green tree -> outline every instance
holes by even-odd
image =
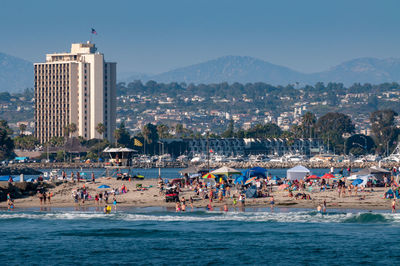
[[[21,123],[19,126],[20,134],[21,135],[23,135],[26,130],[27,127],[26,124]]]
[[[309,136],[309,138],[312,138],[312,135],[313,129],[317,120],[315,114],[314,114],[310,112],[306,112],[301,118],[301,122],[303,129],[303,133],[304,133],[303,137],[305,137],[305,134],[308,133],[307,136]],[[306,127],[308,132],[305,131]]]
[[[348,133],[354,133],[355,127],[350,117],[342,113],[336,113],[330,112],[319,118],[315,126],[316,130],[318,134],[324,141],[327,144],[336,151],[340,152],[344,152],[344,143],[343,134]]]
[[[345,146],[345,153],[348,154],[350,153],[356,155],[364,155],[370,153],[375,147],[375,143],[373,139],[369,136],[367,136],[363,134],[355,134],[346,139]]]
[[[370,122],[372,126],[372,131],[374,135],[376,141],[377,147],[377,151],[382,154],[384,152],[388,154],[394,143],[397,139],[399,134],[399,129],[395,125],[395,117],[399,115],[392,110],[377,110],[379,111],[372,112],[370,116]]]
[[[68,127],[69,127],[69,131],[72,136],[77,130],[78,129],[76,124],[75,123],[71,123]]]
[[[168,138],[169,136],[169,127],[167,125],[163,124],[159,124],[158,126],[157,124],[157,131],[159,138]]]
[[[130,142],[130,136],[129,132],[126,128],[124,122],[121,122],[118,128],[115,130],[114,135],[117,144],[118,144],[125,147],[129,146]]]
[[[21,136],[17,136],[14,138],[14,142],[15,148],[19,149],[28,150],[33,150],[39,143],[39,142],[34,136],[30,135],[19,135]]]
[[[106,128],[103,123],[98,123],[96,127],[96,131],[101,135],[103,135],[103,134],[106,130]]]
[[[222,133],[221,137],[226,138],[230,138],[234,137],[235,132],[234,131],[234,123],[233,119],[231,119],[228,124],[228,126],[226,130]]]
[[[60,161],[64,161],[64,152],[63,150],[59,150],[59,152],[58,150],[55,158],[56,160],[62,162]]]
[[[157,128],[156,126],[150,123],[148,123],[143,127],[142,134],[146,142],[146,143],[150,144],[153,143],[157,143],[157,142],[159,138]]]
[[[0,160],[3,160],[8,158],[13,154],[14,146],[13,140],[12,140],[10,136],[12,135],[13,131],[9,128],[8,123],[4,120],[0,120]]]

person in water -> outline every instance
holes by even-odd
[[[270,205],[271,211],[273,211],[275,202],[274,197],[275,196],[271,196],[270,199]]]
[[[320,213],[321,213],[322,208],[321,205],[322,204],[318,204],[317,208],[317,212]]]
[[[326,213],[327,207],[326,200],[324,200],[323,203],[322,209],[323,213]]]
[[[392,213],[396,213],[396,202],[395,197],[392,201]]]
[[[228,207],[226,203],[224,206],[224,212],[228,212]]]
[[[104,210],[105,215],[106,214],[110,214],[111,212],[111,206],[107,205],[105,205]]]

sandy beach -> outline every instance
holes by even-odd
[[[95,183],[87,182],[74,183],[70,181],[61,184],[52,188],[48,189],[48,193],[52,193],[51,203],[41,205],[37,195],[24,198],[15,199],[15,209],[21,208],[42,207],[48,206],[57,207],[93,207],[98,206],[93,198],[97,193],[120,188],[124,185],[128,188],[128,192],[124,194],[116,195],[117,202],[117,206],[134,207],[148,207],[152,206],[167,207],[175,208],[175,203],[167,203],[164,196],[159,194],[159,190],[157,186],[157,180],[153,179],[129,181],[123,181],[112,178],[98,178]],[[288,191],[278,191],[275,186],[273,192],[276,207],[293,208],[315,208],[325,200],[328,208],[361,209],[373,210],[376,209],[391,209],[391,200],[382,198],[387,188],[375,188],[370,192],[371,189],[367,189],[368,192],[360,192],[356,195],[349,196],[347,193],[345,197],[339,198],[336,189],[330,190],[323,192],[305,192],[311,196],[312,200],[297,200],[288,196]],[[179,196],[188,199],[191,195],[194,199],[194,207],[205,207],[210,203],[208,199],[204,200],[199,197],[189,188],[183,188]],[[92,198],[84,203],[75,204],[72,195],[73,191],[84,186],[87,188],[89,194]],[[270,207],[269,202],[269,198],[256,198],[254,199],[246,199],[245,206],[252,207]],[[226,198],[222,201],[214,200],[212,204],[215,207],[220,207],[226,204],[231,208],[233,205],[233,198]],[[106,185],[110,187],[106,189],[97,188],[101,185]],[[233,189],[231,195],[235,194],[238,195],[237,189]],[[137,184],[141,184],[145,189],[138,189]],[[2,202],[2,207],[6,207],[8,203]],[[110,197],[109,204],[112,205],[112,197]],[[99,206],[104,208],[104,202]],[[238,202],[237,207],[241,207]]]

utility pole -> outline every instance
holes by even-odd
[[[207,160],[208,168],[208,172],[210,172],[210,158],[209,143],[209,132],[207,129]]]

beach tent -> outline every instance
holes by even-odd
[[[243,175],[248,178],[251,177],[255,177],[253,176],[265,178],[267,177],[267,169],[259,167],[255,167],[250,169],[249,169],[244,172]]]
[[[180,170],[179,173],[183,174],[181,175],[188,174],[192,174],[197,173],[199,172],[199,168],[195,166],[190,166],[190,167]]]
[[[307,176],[306,175],[310,174],[310,170],[304,167],[304,166],[299,165],[287,170],[287,178],[290,180],[297,180],[303,179]]]
[[[210,173],[214,175],[224,175],[229,176],[235,174],[243,174],[240,171],[229,167],[223,166],[225,167],[222,167],[211,172]]]
[[[243,185],[247,179],[245,176],[241,175],[241,176],[236,177],[233,183],[236,184],[241,184]]]
[[[110,188],[110,186],[106,185],[101,185],[97,188]]]
[[[246,196],[246,198],[256,198],[257,196],[257,190],[256,186],[251,186],[251,187],[247,189],[245,194]]]

